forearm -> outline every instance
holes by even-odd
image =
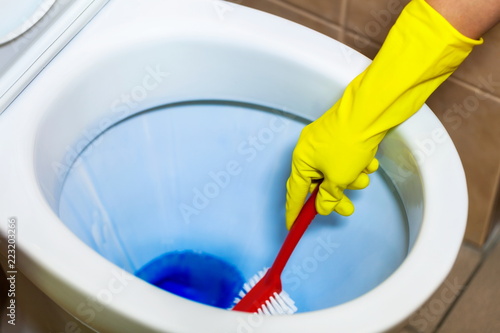
[[[487,31],[500,21],[500,0],[426,0],[426,2],[442,15],[453,26],[464,35],[470,38],[477,39],[481,37]]]

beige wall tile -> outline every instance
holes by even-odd
[[[340,24],[342,15],[342,0],[281,0],[283,1],[295,5],[308,11],[323,18],[331,21],[337,24]]]
[[[287,19],[303,25],[336,39],[339,39],[340,27],[306,11],[286,3],[275,0],[234,0],[233,2],[246,6],[264,11]]]
[[[358,0],[349,0],[347,8],[346,26],[349,31],[354,32],[377,43],[381,44],[384,40],[389,30],[392,26],[405,5],[410,1],[408,0],[378,0],[374,1]]]
[[[466,234],[466,239],[479,245],[483,244],[488,232],[494,205],[495,192],[499,181],[498,177],[500,165],[500,102],[494,98],[489,98],[479,91],[470,90],[452,80],[448,80],[430,98],[427,103],[444,124],[453,140],[461,157],[466,174],[469,194],[469,216]]]
[[[488,256],[448,316],[437,332],[442,333],[472,332],[489,333],[493,333],[500,332],[500,241]]]
[[[484,44],[477,46],[456,72],[454,76],[464,81],[472,84],[480,88],[485,91],[500,97],[500,23],[484,36]]]

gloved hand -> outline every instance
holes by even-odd
[[[368,173],[374,172],[379,166],[375,156],[378,146],[388,130],[403,122],[421,108],[428,97],[443,81],[447,79],[470,53],[474,45],[482,44],[482,40],[473,40],[461,34],[444,18],[423,0],[413,0],[404,9],[389,33],[379,52],[371,64],[347,86],[342,97],[335,105],[319,118],[304,128],[293,153],[291,174],[287,183],[286,225],[290,228],[299,212],[308,194],[315,186],[314,181],[324,178],[321,184],[316,201],[316,207],[319,214],[326,215],[333,211],[346,216],[352,214],[354,210],[353,204],[344,194],[344,189],[362,189],[369,185]]]

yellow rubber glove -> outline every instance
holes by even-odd
[[[315,186],[314,181],[324,178],[321,184],[316,201],[316,207],[319,214],[326,215],[333,211],[346,216],[352,214],[354,210],[353,204],[344,194],[344,189],[362,189],[369,185],[368,173],[374,172],[379,166],[375,156],[378,146],[388,130],[403,122],[421,108],[428,97],[443,81],[447,79],[470,53],[474,45],[482,44],[482,40],[473,40],[461,34],[444,18],[423,0],[413,0],[404,9],[389,33],[379,52],[371,64],[349,84],[340,100],[322,116],[304,128],[293,153],[291,174],[287,184],[287,200],[286,225],[290,228],[299,212],[308,194]]]

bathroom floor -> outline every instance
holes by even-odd
[[[487,244],[481,249],[467,243],[463,243],[457,260],[451,272],[442,285],[420,310],[415,313],[407,320],[406,325],[396,333],[495,333],[500,332],[500,225],[498,223]]]

